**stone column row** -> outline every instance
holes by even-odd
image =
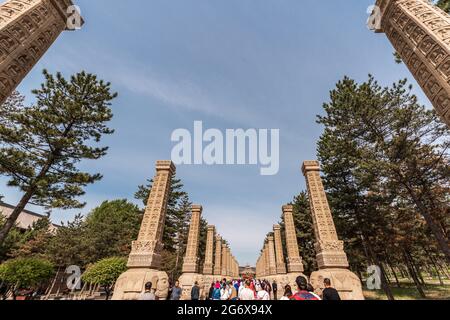
[[[296,273],[301,274],[303,271],[303,264],[300,256],[293,216],[293,206],[287,205],[283,207],[283,217],[285,225],[285,229],[287,252],[288,270],[286,270],[286,264],[284,260],[284,256],[281,235],[281,229],[280,225],[273,225],[273,235],[269,235],[262,251],[262,253],[257,262],[257,276],[271,276],[282,275],[287,273]]]
[[[225,243],[224,239],[220,235],[216,234],[216,230],[214,226],[208,226],[207,241],[207,245],[205,255],[205,262],[203,266],[203,275],[213,275],[223,277],[237,277],[239,273],[239,265],[237,259],[231,254],[231,250]]]

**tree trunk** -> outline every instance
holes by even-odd
[[[50,295],[53,290],[55,285],[60,272],[60,268],[59,266],[56,274],[52,282],[52,284],[50,288],[49,288],[47,293],[45,297],[45,300],[48,300]]]
[[[439,268],[432,254],[424,247],[424,251],[425,251],[432,265],[437,276],[439,280],[440,285],[443,286],[444,284],[443,280],[440,273]]]
[[[408,186],[407,187],[408,191],[414,202],[418,208],[421,214],[424,218],[427,224],[431,231],[434,235],[438,244],[438,245],[446,257],[447,262],[450,262],[450,248],[448,240],[443,231],[439,225],[435,220],[431,214],[428,207],[423,204],[422,201],[418,200],[414,191]]]
[[[34,189],[31,189],[25,193],[21,199],[18,204],[14,209],[10,216],[7,218],[5,223],[2,227],[0,231],[0,245],[2,245],[11,229],[13,228],[20,214],[25,208],[35,191]]]
[[[387,280],[384,268],[374,252],[370,244],[370,238],[369,241],[366,241],[365,237],[362,238],[365,243],[372,260],[376,265],[378,265],[381,271],[381,282],[383,290],[387,296],[388,300],[395,300],[394,296],[390,287],[387,281]]]
[[[29,183],[28,190],[23,196],[13,211],[11,215],[7,220],[5,224],[0,231],[0,245],[2,245],[11,229],[15,224],[21,212],[23,211],[30,200],[35,193],[39,181],[45,177],[53,164],[60,155],[62,150],[60,148],[56,148],[49,156],[36,178]],[[70,123],[65,130],[62,136],[67,137],[73,127],[74,123]]]
[[[426,296],[422,286],[415,271],[413,263],[411,260],[411,257],[409,253],[405,250],[404,251],[404,256],[406,264],[408,268],[409,273],[413,280],[418,291],[420,296],[424,299],[426,299]]]
[[[389,263],[388,264],[388,265],[392,271],[393,274],[396,282],[397,288],[401,288],[401,284],[400,283],[397,275],[396,272],[395,268]]]

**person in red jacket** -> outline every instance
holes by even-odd
[[[308,286],[308,283],[306,278],[302,276],[298,276],[296,280],[296,283],[299,291],[292,296],[291,300],[319,300],[316,296],[312,294],[307,290]]]

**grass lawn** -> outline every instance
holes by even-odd
[[[428,299],[433,300],[450,300],[450,280],[444,281],[445,285],[443,286],[439,284],[439,281],[429,279],[431,280],[426,280],[427,285],[425,289],[425,293]],[[396,300],[420,300],[422,299],[419,295],[415,286],[415,285],[407,280],[401,280],[401,288],[397,288],[395,284],[391,286],[394,296]],[[383,290],[369,291],[371,290],[364,290],[364,294],[367,300],[387,300],[386,296]]]

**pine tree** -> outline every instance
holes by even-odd
[[[62,268],[72,265],[77,265],[84,268],[89,262],[92,262],[90,255],[91,250],[90,247],[90,237],[94,235],[87,234],[83,216],[80,214],[75,216],[73,220],[63,224],[57,229],[55,234],[51,239],[46,249],[46,254],[49,260],[56,266]]]
[[[350,262],[355,268],[362,268],[364,260],[368,263],[380,265],[383,272],[383,283],[386,293],[391,296],[384,266],[398,262],[403,254],[411,273],[415,253],[419,250],[420,236],[429,231],[433,234],[436,246],[448,257],[448,215],[448,161],[448,129],[439,120],[434,111],[429,111],[417,104],[417,98],[410,93],[410,88],[405,79],[387,88],[381,88],[371,76],[368,81],[360,85],[348,78],[343,79],[330,94],[331,100],[324,105],[325,115],[317,118],[325,128],[318,144],[318,157],[323,167],[325,184],[339,234],[345,239],[347,249],[352,252]],[[426,248],[434,247],[427,243]]]
[[[58,72],[55,77],[44,70],[45,83],[38,89],[33,91],[36,101],[31,107],[25,107],[21,96],[15,93],[0,109],[0,174],[9,177],[8,186],[19,188],[23,195],[16,207],[0,231],[0,244],[3,242],[20,214],[29,202],[48,208],[82,208],[84,204],[75,199],[84,194],[83,187],[101,179],[101,175],[82,172],[76,166],[83,160],[94,160],[106,155],[107,147],[93,147],[103,136],[114,132],[105,124],[112,119],[111,102],[118,94],[111,93],[110,84],[97,79],[95,75],[82,72],[75,75],[68,81]]]
[[[11,256],[15,258],[38,258],[45,259],[46,257],[45,251],[52,237],[51,230],[51,223],[50,219],[46,217],[47,218],[42,218],[33,223],[31,227],[24,234],[21,242],[16,249],[11,252]]]
[[[142,218],[141,212],[137,206],[125,200],[104,201],[100,206],[93,209],[87,216],[84,223],[84,232],[87,239],[89,251],[89,260],[84,263],[92,263],[105,258],[114,257],[127,257],[131,250],[131,243],[137,238]]]

